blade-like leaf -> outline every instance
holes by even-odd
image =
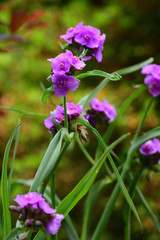
[[[12,176],[14,163],[15,158],[17,150],[19,137],[20,130],[20,126],[17,131],[16,138],[15,137],[15,142],[13,154],[11,167],[8,179],[8,199],[10,199],[10,195],[11,183]],[[19,119],[19,123],[20,125],[20,121]]]
[[[53,87],[52,85],[51,87],[47,88],[44,92],[42,97],[42,101],[45,105],[47,102],[47,100],[50,95],[50,94],[54,92]]]
[[[88,172],[77,185],[72,191],[72,192],[67,195],[62,201],[57,208],[57,212],[60,213],[62,213],[65,217],[70,211],[77,203],[87,192],[95,179],[98,173],[106,158],[111,151],[114,147],[128,136],[128,134],[126,134],[124,135],[118,139],[113,143],[106,149],[101,157],[93,166]]]
[[[58,158],[59,156],[62,143],[63,138],[67,132],[68,131],[64,128],[60,129],[62,130],[59,130],[50,143],[48,148],[46,152],[38,169],[36,174],[32,185],[30,189],[31,192],[33,192],[37,190],[37,189],[44,180],[47,179],[50,174],[55,168],[57,165]]]
[[[0,109],[4,109],[3,110],[17,113],[30,116],[39,117],[45,118],[49,117],[49,115],[43,114],[32,112],[25,111],[17,109],[12,108],[8,108],[0,106]]]
[[[12,229],[12,230],[7,237],[6,240],[11,240],[16,239],[13,237],[15,237],[19,234],[20,234],[22,230],[19,228],[16,228]]]
[[[36,234],[36,235],[33,240],[46,240],[47,238],[44,232],[40,231]]]
[[[1,192],[2,200],[3,218],[3,239],[5,239],[7,235],[8,235],[11,230],[11,218],[9,208],[9,203],[7,187],[8,185],[7,176],[7,172],[8,162],[9,154],[12,142],[16,133],[19,128],[19,124],[14,130],[11,135],[9,140],[5,149],[3,161],[2,171],[1,182]]]
[[[111,80],[113,80],[111,81],[118,79],[116,80],[120,80],[122,78],[118,75],[114,75],[108,74],[111,76],[109,77],[104,78],[104,80],[92,91],[91,92],[91,93],[82,98],[79,102],[79,103],[84,109],[91,101],[101,89],[103,89],[106,84]]]
[[[106,72],[99,70],[91,70],[93,71],[89,71],[85,73],[79,74],[81,75],[76,76],[76,78],[80,80],[84,78],[94,76],[98,76],[102,77],[107,78],[112,81],[116,81],[121,79],[122,78],[119,74],[113,73],[115,74],[110,74]]]
[[[97,200],[97,197],[99,193],[105,185],[106,183],[107,182],[103,179],[93,184],[89,191],[88,196],[85,203],[84,211],[83,222],[82,231],[81,240],[88,240],[89,238],[89,234],[92,216],[92,211],[95,204]]]
[[[131,73],[139,70],[143,67],[148,64],[150,64],[154,61],[154,57],[153,59],[152,57],[140,63],[136,64],[132,66],[130,66],[126,68],[121,69],[116,71],[118,74],[123,75]]]

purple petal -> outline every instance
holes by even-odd
[[[46,227],[46,232],[50,234],[55,235],[58,231],[61,225],[61,220],[65,217],[61,214],[55,214],[55,217],[47,222]]]
[[[47,202],[43,201],[41,201],[38,203],[41,210],[45,213],[51,215],[51,214],[55,214],[56,212],[56,210],[50,207],[50,206]]]
[[[78,88],[79,84],[79,83],[74,77],[70,76],[69,75],[66,82],[66,86],[69,92],[70,91],[74,91]]]
[[[156,149],[152,141],[150,141],[152,140],[148,141],[141,146],[140,148],[140,152],[144,155],[151,155],[155,153],[156,151]]]

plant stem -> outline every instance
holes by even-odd
[[[131,183],[129,191],[130,196],[132,199],[136,188],[136,186],[142,174],[145,169],[145,167],[141,164],[136,172],[136,173],[132,181],[131,182]],[[125,225],[124,240],[130,240],[130,211],[131,213],[129,205],[127,204],[124,211],[124,217]]]
[[[64,117],[65,123],[64,124],[65,128],[69,129],[68,128],[68,119],[67,112],[66,101],[66,97],[64,97]]]
[[[94,165],[95,161],[93,159],[87,151],[79,139],[79,138],[76,134],[76,140],[78,145],[87,159],[91,164],[92,165]]]

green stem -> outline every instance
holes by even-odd
[[[39,188],[38,193],[43,195],[47,184],[46,182],[44,183],[45,182],[41,183],[40,187]]]
[[[100,219],[93,235],[92,240],[96,240],[99,239],[107,225],[111,215],[116,201],[120,192],[120,188],[119,183],[117,183],[114,189],[104,210]],[[133,149],[131,152],[129,149],[127,156],[126,163],[125,161],[124,167],[121,174],[121,178],[124,180],[125,180],[127,175],[131,168],[131,163],[137,149]],[[135,138],[134,136],[134,141],[132,141],[132,146],[134,142],[135,142],[141,129],[148,112],[151,105],[151,103],[153,100],[151,102],[151,99],[145,111],[141,121],[137,129],[138,130],[136,136]]]
[[[149,110],[154,100],[154,97],[150,97],[152,98],[150,99],[146,109],[140,123],[137,129],[136,134],[135,133],[133,140],[133,144],[135,142],[142,128],[144,122],[147,116]]]
[[[94,165],[95,161],[93,159],[87,151],[79,139],[79,138],[76,134],[76,140],[78,145],[83,153],[87,159],[91,164],[92,165]]]
[[[130,240],[130,211],[131,213],[129,205],[127,204],[124,211],[124,219],[125,225],[124,240]],[[131,182],[131,183],[129,191],[130,196],[132,199],[136,188],[136,186],[142,174],[145,169],[145,167],[141,164],[136,173],[132,181]]]
[[[67,112],[66,101],[66,97],[64,97],[64,117],[65,123],[64,124],[65,128],[69,129],[68,128],[68,119]]]

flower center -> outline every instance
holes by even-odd
[[[88,40],[92,37],[88,34],[87,34],[84,36],[86,40]]]
[[[58,81],[57,84],[62,88],[66,86],[66,80],[60,80],[62,81]]]
[[[64,63],[60,63],[59,65],[58,63],[58,68],[60,69],[64,69]]]

